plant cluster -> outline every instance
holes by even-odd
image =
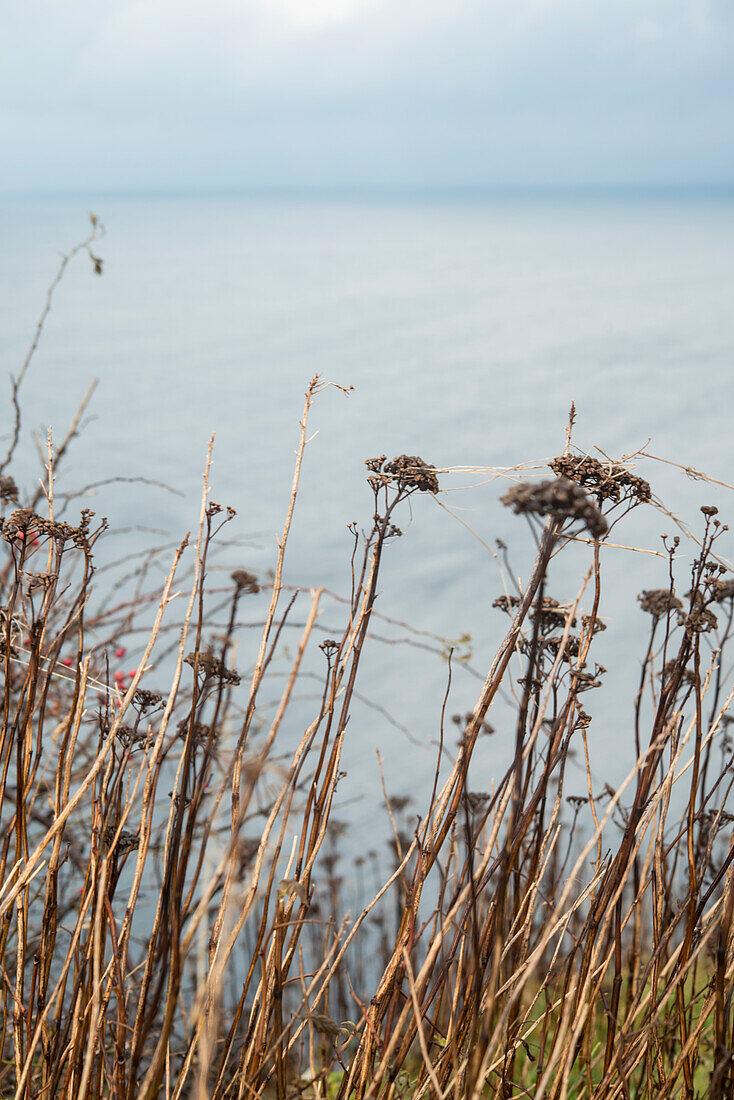
[[[629,775],[617,789],[597,784],[588,761],[606,671],[591,651],[601,630],[602,564],[609,532],[624,510],[654,502],[648,486],[621,463],[596,464],[568,449],[551,464],[557,478],[514,486],[502,500],[534,527],[538,551],[524,583],[494,600],[507,627],[471,710],[452,717],[460,739],[450,747],[445,729],[451,667],[443,712],[436,716],[437,756],[431,789],[385,800],[392,833],[389,866],[372,850],[349,856],[360,899],[356,915],[344,914],[343,827],[333,810],[363,655],[371,640],[383,557],[400,531],[394,521],[416,493],[439,494],[438,470],[415,455],[367,460],[373,516],[363,533],[353,526],[352,584],[340,625],[323,638],[318,619],[326,592],[288,592],[282,578],[312,404],[324,384],[315,377],[306,393],[293,487],[271,580],[238,568],[223,591],[206,580],[231,511],[209,501],[208,467],[196,540],[174,548],[163,585],[150,585],[145,558],[132,569],[133,597],[116,600],[96,572],[95,551],[106,525],[88,511],[66,519],[73,497],[59,495],[55,478],[64,450],[50,447],[43,490],[23,501],[10,470],[19,433],[17,386],[13,442],[0,474],[0,586],[3,680],[0,746],[0,1094],[17,1098],[146,1100],[196,1098],[480,1099],[729,1097],[734,1087],[734,893],[732,687],[728,660],[734,616],[734,586],[719,558],[726,529],[706,505],[683,597],[674,588],[682,554],[677,540],[665,545],[663,587],[641,592],[640,681],[634,699],[604,703],[636,752]],[[577,542],[580,529],[589,537],[589,566],[576,594],[563,600],[549,595],[551,563]],[[473,756],[482,735],[512,740],[511,763],[478,791],[471,782]],[[259,641],[246,656],[239,645],[243,601],[260,609]],[[295,688],[309,674],[319,678],[319,696],[304,723]],[[282,677],[283,638],[300,608],[299,640]],[[586,762],[584,790],[568,778],[574,752]],[[504,709],[491,710],[501,693],[514,704]],[[133,652],[135,668],[115,667]]]

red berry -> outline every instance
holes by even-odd
[[[72,666],[74,662],[72,658],[71,657],[67,657],[67,658],[62,659],[61,664],[67,667],[71,667]]]
[[[127,651],[125,647],[119,646],[114,652],[114,656],[119,659],[125,656]]]

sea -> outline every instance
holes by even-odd
[[[355,852],[387,831],[382,791],[413,798],[414,814],[424,813],[434,774],[444,698],[448,690],[444,739],[451,752],[459,729],[450,719],[471,709],[508,621],[492,604],[513,575],[522,585],[535,555],[535,532],[499,500],[518,476],[548,477],[546,462],[563,450],[571,403],[577,410],[572,442],[585,453],[629,461],[652,485],[657,504],[638,508],[618,524],[603,557],[602,615],[608,628],[595,644],[605,674],[602,687],[589,693],[591,773],[596,789],[620,783],[634,763],[632,708],[648,627],[635,596],[645,588],[668,586],[663,536],[681,535],[675,563],[677,590],[685,592],[703,521],[700,505],[718,505],[723,523],[734,519],[734,196],[729,192],[636,193],[79,195],[4,198],[0,203],[0,350],[5,374],[4,434],[11,429],[10,380],[22,365],[60,259],[88,234],[91,211],[107,231],[91,248],[102,261],[101,278],[84,252],[72,259],[57,290],[20,394],[23,417],[15,474],[27,491],[37,483],[47,431],[61,441],[90,385],[98,381],[80,431],[59,471],[59,491],[86,490],[68,508],[91,507],[111,525],[99,549],[103,562],[174,542],[196,528],[207,445],[214,434],[211,499],[236,510],[209,579],[224,588],[233,567],[247,568],[268,582],[288,502],[305,388],[317,373],[329,384],[314,401],[285,573],[286,584],[303,590],[275,659],[263,715],[277,700],[313,586],[327,589],[315,641],[343,630],[353,541],[348,525],[369,529],[373,511],[364,460],[376,455],[414,454],[439,468],[440,495],[418,494],[396,518],[404,533],[387,548],[374,622],[348,730],[335,812],[346,822]],[[517,664],[488,719],[495,728],[472,764],[471,787],[490,791],[509,760],[514,736],[511,693],[522,671]],[[323,659],[316,649],[280,738],[285,755],[318,702]],[[562,601],[575,600],[591,551],[580,545],[553,563],[548,592]],[[567,794],[587,793],[582,757],[568,767]],[[239,656],[246,676],[256,625],[244,628]],[[267,592],[246,604],[246,622],[262,621]],[[719,557],[734,561],[732,535],[719,541]]]

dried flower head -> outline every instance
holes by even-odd
[[[397,813],[402,813],[408,806],[412,804],[413,800],[410,796],[406,795],[394,796],[391,800],[392,809]]]
[[[128,725],[122,725],[117,728],[116,739],[125,749],[132,751],[137,748],[143,748],[146,744],[150,736],[148,732],[136,730],[132,727]]]
[[[238,592],[243,592],[249,594],[255,594],[259,592],[260,588],[256,575],[244,569],[237,569],[231,575],[231,579],[235,584]]]
[[[474,718],[473,712],[468,712],[463,715],[459,714],[454,714],[451,719],[454,725],[468,727]],[[493,726],[484,719],[479,726],[479,734],[492,735],[495,731]]]
[[[648,503],[651,499],[652,495],[649,483],[642,478],[633,474],[623,466],[612,462],[602,462],[588,455],[578,456],[568,454],[557,457],[548,464],[557,476],[573,481],[595,497],[599,506],[605,501],[633,500],[639,503]]]
[[[580,520],[594,539],[599,538],[607,532],[608,526],[604,516],[580,487],[565,477],[560,477],[555,480],[536,483],[523,483],[515,485],[500,499],[505,506],[511,507],[516,514],[535,514],[541,516],[551,516],[559,520],[569,519]]]
[[[726,599],[730,599],[734,598],[734,579],[727,580],[717,579],[713,582],[712,589],[712,595],[715,602],[722,602]]]
[[[384,471],[397,481],[399,489],[405,487],[418,489],[419,491],[437,493],[439,488],[434,466],[428,464],[418,456],[400,455],[385,465]]]
[[[65,522],[50,520],[35,513],[30,509],[17,509],[2,524],[2,534],[4,539],[11,543],[18,539],[26,541],[36,536],[44,535],[56,542],[60,548],[69,541],[77,548],[87,551],[99,532],[106,528],[106,521],[102,519],[99,531],[90,538],[90,522],[95,513],[87,509],[81,512],[79,525],[75,527]]]
[[[600,687],[601,683],[599,678],[606,670],[601,666],[597,664],[594,672],[592,673],[573,668],[569,671],[574,679],[574,686],[577,691],[582,691],[591,690]]]
[[[134,695],[134,703],[142,711],[159,706],[163,701],[163,696],[159,693],[144,689],[138,689]]]
[[[11,476],[5,475],[0,475],[0,501],[3,503],[17,503],[18,499],[18,490],[16,482]]]
[[[678,667],[678,662],[676,658],[671,658],[664,666],[660,674],[663,683],[668,683],[677,671]],[[681,682],[690,685],[695,684],[696,680],[695,672],[691,669],[684,667],[681,672]]]
[[[4,521],[2,530],[4,539],[10,543],[14,542],[18,537],[23,538],[39,529],[39,524],[43,522],[42,518],[36,515],[32,509],[17,509]]]
[[[716,617],[710,609],[695,605],[687,615],[680,612],[678,619],[679,624],[685,628],[686,633],[706,633],[716,629],[718,624]]]
[[[201,722],[195,722],[193,727],[192,736],[192,742],[195,747],[206,748],[210,745],[210,739],[213,745],[216,738],[216,729],[213,734],[210,726]],[[180,737],[185,740],[188,735],[190,724],[190,720],[186,718],[180,721],[177,726],[177,731]]]
[[[415,489],[424,492],[436,493],[440,490],[434,466],[428,464],[418,456],[400,455],[386,463],[386,455],[366,460],[366,466],[373,474],[367,481],[375,491],[384,486],[392,483],[401,491]]]
[[[655,589],[653,590],[645,590],[637,596],[641,609],[652,616],[656,620],[668,615],[672,611],[682,609],[682,602],[668,589]]]
[[[562,648],[563,660],[568,661],[573,657],[577,657],[579,653],[579,638],[571,634],[566,639],[564,644],[562,635],[553,635],[542,639],[542,647],[549,652],[555,657]]]
[[[605,631],[607,627],[603,621],[597,617],[591,618],[593,617],[587,614],[582,614],[581,621],[584,629],[588,630],[590,626],[593,626],[592,634],[594,634]]]
[[[115,850],[118,854],[123,854],[139,848],[139,837],[134,833],[128,830],[122,829],[114,846]],[[108,826],[104,831],[104,838],[108,846],[112,845],[117,831],[114,826]]]
[[[240,683],[241,678],[236,671],[227,667],[219,656],[215,654],[210,647],[198,653],[192,652],[185,657],[184,661],[206,679],[217,679],[226,684],[236,685]]]
[[[38,589],[46,590],[51,587],[58,578],[56,573],[26,573],[26,579],[27,591],[30,593]]]
[[[548,596],[544,596],[540,608],[535,606],[530,614],[531,619],[539,618],[541,632],[557,629],[565,629],[567,621],[567,610],[561,606],[557,600]],[[576,627],[576,617],[573,616],[570,623],[571,627]]]
[[[520,605],[521,601],[520,597],[512,595],[501,595],[494,600],[492,606],[502,610],[509,614],[510,614]]]

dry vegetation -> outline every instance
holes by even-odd
[[[694,560],[687,566],[677,539],[668,543],[659,589],[641,593],[640,690],[616,706],[639,757],[622,786],[568,795],[563,782],[571,750],[588,759],[588,699],[605,675],[595,658],[604,545],[630,508],[652,506],[651,488],[629,466],[577,453],[569,439],[546,480],[520,479],[502,498],[537,534],[537,558],[524,584],[495,601],[508,626],[472,711],[459,719],[459,750],[441,770],[448,749],[447,708],[435,718],[441,741],[432,788],[417,795],[412,827],[398,799],[392,803],[396,858],[377,894],[352,918],[340,914],[339,831],[331,816],[342,752],[383,560],[410,499],[439,494],[443,474],[413,455],[367,461],[373,515],[365,535],[354,529],[353,584],[339,635],[322,641],[320,696],[291,756],[281,757],[282,733],[294,734],[294,691],[307,653],[318,646],[317,620],[325,592],[286,593],[282,573],[312,403],[323,384],[315,378],[306,393],[294,481],[272,580],[265,584],[246,569],[235,570],[227,593],[208,590],[207,569],[229,512],[210,501],[206,476],[197,536],[173,552],[164,584],[152,587],[145,556],[129,567],[133,596],[119,599],[93,560],[104,526],[89,511],[69,520],[74,498],[58,494],[54,478],[68,443],[49,450],[43,489],[23,501],[12,475],[20,427],[19,382],[14,383],[10,449],[0,471],[3,696],[0,857],[0,1096],[22,1098],[379,1098],[729,1097],[733,1086],[732,818],[727,807],[734,775],[727,714],[732,688],[725,665],[734,609],[734,584],[719,561],[720,524],[713,508],[703,508]],[[515,680],[514,758],[487,794],[470,789],[469,764],[500,688]],[[549,563],[581,538],[588,561],[575,598],[562,605],[547,591]],[[234,662],[242,605],[255,597],[266,605],[259,644],[246,675]],[[287,677],[273,678],[274,659],[295,606],[304,622]],[[138,654],[134,671],[114,671],[132,649]],[[262,701],[278,690],[272,712]]]

